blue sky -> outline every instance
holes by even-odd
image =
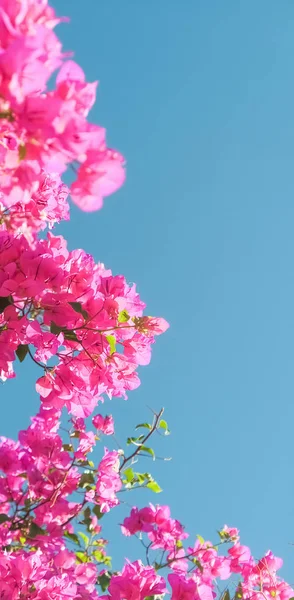
[[[165,491],[151,500],[171,504],[173,516],[183,521],[192,535],[199,533],[215,542],[215,530],[225,523],[240,527],[243,541],[250,546],[257,557],[270,548],[285,561],[283,575],[294,584],[294,508],[293,435],[294,409],[294,289],[293,268],[294,246],[294,168],[294,6],[291,0],[226,0],[148,0],[92,0],[79,1],[55,0],[53,4],[59,14],[71,16],[71,23],[58,28],[66,50],[73,49],[89,80],[99,79],[98,101],[90,117],[107,128],[109,145],[120,149],[128,161],[127,182],[122,190],[105,201],[103,210],[90,216],[73,207],[71,221],[57,230],[68,238],[70,248],[83,247],[116,273],[123,273],[129,281],[135,281],[150,314],[165,316],[172,328],[158,340],[150,367],[141,370],[142,386],[129,397],[128,403],[118,400],[105,409],[114,411],[122,439],[132,432],[132,427],[149,416],[147,405],[157,409],[163,406],[172,434],[160,448],[161,455],[173,456],[173,462],[155,462],[153,471]],[[18,379],[5,385],[3,389],[2,432],[15,437],[39,404],[32,391],[36,374],[31,366],[23,364]],[[114,555],[135,558],[135,549],[129,540],[115,538]]]

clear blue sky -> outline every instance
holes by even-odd
[[[83,0],[55,0],[53,4],[59,14],[71,16],[71,25],[61,25],[58,32],[67,50],[73,49],[89,80],[100,79],[97,104],[91,114],[93,120],[107,127],[109,144],[123,152],[128,160],[128,181],[121,191],[107,200],[103,210],[90,216],[72,208],[72,221],[58,230],[68,238],[70,247],[83,247],[110,268],[136,282],[150,314],[164,316],[171,324],[170,331],[157,342],[151,366],[141,370],[142,386],[125,403],[119,400],[104,408],[118,416],[122,439],[131,433],[131,426],[149,417],[147,405],[157,408],[164,406],[172,434],[159,452],[174,456],[171,463],[156,462],[153,470],[165,491],[153,500],[171,504],[173,515],[184,521],[191,534],[199,533],[215,542],[214,530],[226,523],[241,528],[243,542],[251,546],[257,557],[269,548],[285,559],[284,576],[294,584],[294,504],[293,437],[294,407],[294,178],[294,5],[292,0],[144,0]],[[12,436],[26,424],[38,401],[31,391],[36,373],[28,364],[21,367],[22,379],[3,386],[2,432]],[[115,555],[131,556],[134,546],[127,538],[114,547]]]

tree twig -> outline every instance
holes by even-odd
[[[155,415],[152,427],[148,433],[130,456],[124,458],[122,463],[119,469],[119,471],[121,471],[127,463],[140,453],[141,448],[145,445],[146,441],[149,439],[156,429],[164,411],[163,407],[159,413]]]

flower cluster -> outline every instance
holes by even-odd
[[[62,174],[70,164],[78,174],[71,187],[72,200],[85,211],[101,209],[104,197],[116,191],[124,181],[123,157],[117,152],[107,148],[105,129],[88,121],[87,117],[95,101],[97,82],[87,83],[82,69],[72,60],[63,61],[67,57],[62,52],[61,45],[53,30],[60,21],[46,1],[26,0],[19,1],[1,0],[0,5],[0,173],[1,205],[4,217],[14,206],[12,220],[14,228],[17,221],[22,221],[21,225],[29,228],[29,233],[33,234],[44,227],[44,222],[53,223],[68,217],[68,208],[64,200],[54,202],[51,194],[46,194],[43,183],[51,173]],[[55,89],[48,91],[48,81],[58,68]]]
[[[167,577],[172,593],[172,600],[214,600],[221,581],[226,580],[236,574],[240,577],[235,598],[262,600],[269,600],[278,597],[284,600],[289,600],[293,594],[293,589],[282,579],[276,574],[284,562],[269,551],[257,562],[252,555],[249,548],[240,544],[237,529],[224,526],[223,530],[219,532],[220,543],[213,544],[199,536],[193,547],[184,548],[182,540],[187,537],[180,523],[171,518],[168,507],[151,505],[142,509],[133,508],[129,517],[124,520],[121,531],[126,535],[134,535],[139,532],[146,533],[151,543],[146,545],[148,562],[150,562],[149,551],[159,549],[166,551],[162,556],[160,563],[156,563],[158,569],[167,568],[171,570]],[[120,599],[129,598],[127,590],[130,583],[130,573],[121,592]],[[226,554],[220,554],[219,550],[225,543],[230,545]],[[119,582],[122,588],[123,572]],[[112,596],[111,586],[109,588]]]
[[[88,528],[93,534],[99,534],[101,530],[95,512],[97,506],[98,516],[119,503],[115,495],[122,487],[120,472],[120,458],[117,452],[105,448],[104,456],[96,468],[92,462],[88,460],[88,455],[96,444],[97,438],[92,431],[86,432],[84,423],[79,424],[76,419],[70,432],[70,444],[64,444],[59,432],[60,420],[60,412],[46,409],[41,406],[40,412],[33,418],[30,426],[19,433],[19,441],[15,442],[5,437],[0,437],[0,501],[1,505],[0,524],[0,545],[16,550],[32,547],[58,549],[64,547],[66,535],[74,535],[73,524],[84,508]],[[95,542],[95,552],[99,546],[100,558],[104,557],[105,542]],[[79,502],[74,501],[73,495],[79,493]],[[72,444],[75,438],[78,446]]]
[[[122,528],[122,533],[127,536],[135,534],[139,532],[147,532],[149,540],[151,541],[151,549],[174,550],[178,541],[185,539],[187,536],[181,524],[177,520],[170,518],[170,510],[168,506],[155,506],[151,505],[140,510],[136,507],[133,508],[129,517],[125,518]]]
[[[294,596],[294,590],[276,574],[283,562],[270,552],[256,562],[247,546],[240,545],[238,529],[224,526],[215,545],[198,536],[193,546],[185,546],[188,535],[180,522],[171,517],[168,506],[152,505],[139,509],[134,507],[120,528],[125,536],[137,535],[143,544],[146,563],[126,561],[121,571],[112,571],[101,519],[119,504],[120,493],[144,487],[156,493],[162,491],[150,473],[135,472],[134,468],[141,456],[156,458],[148,440],[154,432],[167,435],[169,430],[160,410],[151,423],[140,423],[136,428],[146,432],[127,439],[129,454],[117,446],[112,415],[93,414],[98,402],[108,397],[124,397],[139,385],[138,366],[149,364],[154,339],[169,327],[164,319],[144,315],[145,306],[133,285],[128,285],[124,277],[114,275],[82,250],[68,251],[65,240],[48,232],[45,240],[38,237],[39,232],[69,218],[68,192],[76,204],[87,212],[101,208],[104,197],[118,189],[124,180],[123,158],[119,153],[107,148],[104,128],[88,122],[88,114],[95,100],[97,83],[87,83],[82,69],[62,52],[61,45],[53,30],[60,21],[46,0],[0,0],[0,378],[3,382],[15,376],[15,361],[32,360],[40,373],[35,385],[41,400],[40,410],[27,429],[20,431],[17,441],[0,436],[0,599],[8,600],[142,600],[162,597],[171,593],[172,600],[215,600],[221,581],[238,577],[234,592],[235,600],[288,600]],[[69,190],[60,178],[69,165],[77,174]],[[100,435],[109,436],[116,446],[99,451]],[[56,86],[49,90],[48,81],[57,69]],[[228,589],[224,600],[231,599]]]
[[[130,599],[143,600],[147,597],[158,595],[160,596],[167,591],[164,578],[158,575],[153,567],[149,566],[144,566],[140,560],[133,563],[127,562],[122,571],[112,577],[109,587],[109,594],[106,598],[110,598],[113,600],[121,600]]]
[[[83,598],[89,600],[98,600],[98,595],[95,589],[97,577],[97,567],[92,563],[77,564],[75,555],[65,548],[58,552],[51,549],[43,551],[38,550],[29,553],[21,551],[0,555],[0,597],[4,600],[28,599],[33,600],[46,600],[50,598],[65,600]]]
[[[100,414],[96,414],[92,419],[92,422],[95,428],[101,432],[106,435],[110,435],[114,434],[114,423],[113,419],[111,415],[106,415],[108,416],[104,417]]]
[[[116,493],[121,490],[122,484],[119,472],[120,463],[118,451],[109,452],[106,447],[104,455],[99,465],[95,493],[96,501],[99,505],[102,513],[107,512],[119,503]]]
[[[55,549],[63,544],[62,539],[65,528],[81,509],[81,504],[69,501],[68,497],[78,488],[81,475],[68,451],[64,451],[62,439],[57,432],[59,423],[57,414],[52,411],[45,412],[41,407],[40,413],[32,419],[32,423],[27,430],[20,432],[18,443],[3,437],[0,440],[0,470],[2,474],[0,481],[1,510],[6,516],[0,526],[0,538],[2,546],[12,545],[18,548],[19,544],[28,544],[37,537],[39,546],[51,544]]]
[[[217,592],[217,580],[224,580],[238,572],[240,578],[237,587],[236,597],[241,599],[270,600],[275,597],[288,600],[292,597],[293,589],[282,579],[276,574],[282,563],[281,559],[275,558],[270,551],[257,563],[251,555],[249,548],[235,546],[228,551],[229,556],[235,555],[236,561],[226,557],[218,557],[216,552],[211,546],[199,552],[191,555],[192,563],[194,559],[195,568],[191,574],[178,573],[174,572],[168,575],[168,580],[172,590],[172,600],[178,600],[184,596],[187,600],[194,600],[198,598],[202,600],[213,600]]]
[[[130,287],[122,276],[114,276],[100,264],[96,265],[92,257],[81,250],[68,252],[64,239],[48,234],[47,240],[38,240],[33,249],[23,235],[16,236],[0,230],[0,298],[2,302],[2,312],[0,316],[0,364],[2,379],[13,376],[13,362],[17,354],[22,360],[28,353],[44,372],[37,382],[37,389],[45,406],[59,409],[64,406],[77,417],[88,417],[103,394],[126,397],[126,392],[139,386],[137,366],[149,363],[154,334],[162,332],[168,327],[164,319],[155,319],[142,316],[144,305],[138,295],[134,285]],[[54,367],[47,364],[53,357],[58,360]]]
[[[47,226],[51,229],[62,220],[69,220],[69,206],[67,201],[68,189],[66,185],[62,183],[58,174],[48,173],[42,171],[36,179],[36,186],[27,202],[18,201],[8,209],[0,201],[1,227],[2,231],[7,231],[15,235],[24,235],[32,247],[35,245],[35,232],[44,230]],[[0,199],[3,198],[3,193]]]

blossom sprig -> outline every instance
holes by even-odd
[[[0,232],[0,378],[5,379],[14,376],[13,364],[17,357],[22,361],[29,355],[44,372],[37,380],[36,388],[45,407],[60,409],[65,405],[69,412],[78,417],[88,417],[105,393],[110,397],[127,397],[127,391],[137,388],[140,382],[137,372],[138,365],[146,365],[150,360],[152,346],[155,340],[154,336],[166,330],[168,326],[165,320],[143,316],[144,305],[136,291],[135,286],[128,286],[123,276],[114,276],[101,264],[96,264],[91,256],[80,250],[68,252],[64,238],[49,234],[45,240],[38,240],[33,249],[23,235],[16,236],[6,231]],[[50,363],[54,357],[55,364]]]
[[[15,361],[32,360],[38,372],[36,387],[42,404],[28,428],[19,432],[18,441],[0,436],[0,600],[160,600],[165,596],[175,600],[267,600],[294,600],[294,590],[277,574],[283,562],[269,551],[257,561],[248,547],[241,544],[238,529],[226,525],[218,532],[219,540],[213,544],[199,536],[191,544],[183,524],[172,516],[168,506],[150,504],[142,508],[134,506],[117,531],[118,535],[139,537],[145,555],[134,561],[126,560],[120,570],[113,571],[103,522],[121,502],[121,494],[139,488],[158,493],[162,490],[149,472],[136,472],[138,459],[157,458],[149,440],[154,433],[169,434],[162,410],[154,414],[152,422],[138,423],[135,435],[127,437],[127,450],[110,446],[115,440],[115,424],[112,415],[93,414],[97,404],[106,398],[124,397],[139,385],[138,367],[149,363],[155,337],[166,331],[169,325],[164,319],[145,315],[145,306],[133,285],[128,285],[123,275],[114,275],[83,250],[68,251],[65,239],[49,232],[44,240],[38,237],[41,232],[69,218],[68,193],[77,206],[88,212],[100,209],[105,197],[118,190],[125,180],[124,157],[118,152],[107,147],[105,128],[89,122],[88,117],[96,98],[97,82],[88,83],[83,71],[63,49],[53,29],[62,21],[46,0],[0,0],[0,378],[3,382],[15,376]],[[69,166],[75,175],[69,189],[60,178]],[[61,423],[65,412],[71,425],[66,429]],[[48,85],[55,71],[57,76],[51,90]],[[100,443],[102,436],[107,436],[107,447]]]
[[[22,226],[29,229],[30,235],[35,235],[44,226],[38,217],[31,218],[29,205],[34,206],[33,196],[38,188],[42,172],[62,174],[71,164],[77,172],[77,178],[71,185],[71,195],[74,202],[85,211],[92,211],[103,207],[103,198],[114,192],[123,184],[125,177],[124,160],[121,154],[107,147],[105,128],[88,121],[88,115],[96,99],[97,82],[87,83],[83,69],[62,51],[62,46],[53,29],[64,19],[58,18],[46,0],[23,0],[15,2],[0,0],[0,28],[1,34],[0,53],[0,187],[2,194],[1,203],[8,209],[18,204],[18,214],[22,214]],[[51,205],[51,222],[67,216],[67,211]],[[54,89],[49,91],[47,82],[58,70]],[[14,226],[20,216],[12,219]]]

